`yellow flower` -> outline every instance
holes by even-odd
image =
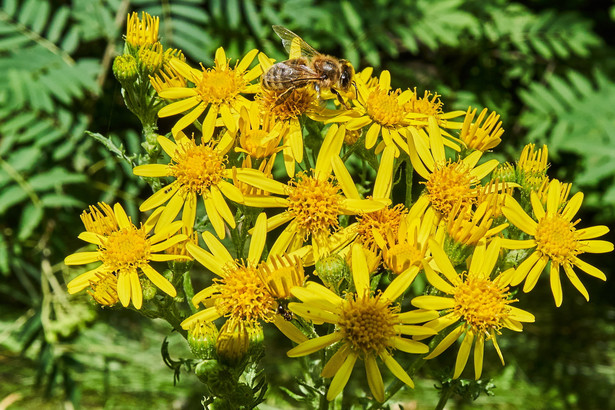
[[[427,240],[434,235],[435,227],[436,215],[434,211],[430,209],[417,209],[422,205],[418,203],[413,206],[408,214],[403,218],[397,231],[390,231],[384,236],[375,235],[378,245],[383,251],[383,259],[386,267],[396,274],[405,274],[409,271],[409,281],[413,281],[416,276],[422,268],[422,265],[426,259],[428,248]]]
[[[270,129],[262,125],[262,118],[257,104],[253,103],[247,109],[245,106],[241,108],[239,123],[240,138],[239,139],[240,147],[235,148],[235,152],[243,152],[256,159],[261,159],[270,157],[284,148],[280,146],[280,140],[286,135],[288,128],[283,122],[276,122]]]
[[[142,12],[140,20],[137,12],[128,15],[127,20],[126,42],[133,46],[138,47],[146,45],[151,45],[158,42],[159,17],[153,17],[146,12]]]
[[[482,372],[485,341],[491,340],[503,364],[504,360],[496,339],[502,327],[518,332],[522,331],[522,322],[534,322],[535,318],[532,314],[510,305],[517,300],[511,299],[507,288],[511,275],[510,270],[500,274],[494,279],[489,278],[497,261],[500,248],[500,238],[495,238],[487,248],[483,242],[475,248],[467,274],[460,274],[456,272],[448,257],[440,245],[432,239],[429,244],[434,260],[444,278],[437,274],[428,264],[424,265],[427,278],[432,285],[449,296],[418,296],[411,301],[412,305],[419,308],[444,311],[444,315],[424,325],[439,332],[450,326],[456,325],[425,359],[431,359],[441,354],[463,335],[464,335],[456,360],[453,378],[458,378],[465,368],[472,346],[474,346],[474,360],[475,378],[479,379]]]
[[[425,185],[425,190],[416,203],[424,203],[420,206],[429,206],[437,212],[439,217],[446,219],[456,204],[462,206],[475,204],[480,191],[480,181],[498,166],[498,161],[494,159],[478,165],[483,153],[479,151],[474,151],[464,158],[456,161],[447,160],[445,156],[444,145],[440,131],[434,119],[430,118],[428,128],[430,141],[428,145],[417,151],[411,146],[410,158],[415,169],[426,181],[421,183]]]
[[[493,111],[486,120],[482,123],[488,111],[487,108],[483,109],[474,123],[472,122],[476,113],[476,109],[472,110],[469,106],[464,120],[460,138],[468,148],[478,150],[484,152],[497,146],[501,141],[501,136],[505,130],[501,128],[502,122],[499,120],[500,116]]]
[[[181,259],[181,255],[172,255],[161,253],[165,250],[186,239],[186,234],[172,235],[181,228],[181,222],[167,224],[154,235],[148,236],[160,214],[155,213],[138,229],[131,221],[120,204],[115,204],[112,211],[107,204],[101,204],[98,209],[91,207],[90,213],[83,217],[87,231],[80,234],[79,238],[98,247],[97,251],[75,253],[66,257],[64,261],[65,265],[81,265],[101,261],[101,265],[75,278],[68,283],[68,292],[73,295],[94,283],[95,293],[100,290],[101,280],[107,280],[104,286],[112,286],[114,280],[110,280],[109,275],[117,277],[117,294],[123,306],[127,307],[131,300],[136,309],[141,309],[143,297],[139,271],[143,273],[154,285],[172,297],[176,297],[176,290],[170,282],[150,266],[150,262],[167,261]],[[113,297],[113,291],[108,291],[111,301]],[[108,298],[101,295],[101,300]]]
[[[497,234],[509,226],[507,223],[501,224],[492,229],[494,209],[497,203],[493,206],[488,202],[483,202],[474,209],[468,204],[461,206],[460,203],[454,206],[446,222],[446,230],[449,238],[453,240],[456,244],[466,246],[475,246],[481,240],[489,238]]]
[[[364,361],[368,383],[375,400],[384,401],[384,385],[377,361],[378,356],[393,374],[410,387],[414,387],[413,381],[392,355],[393,349],[415,354],[425,354],[429,348],[424,344],[402,337],[404,335],[414,335],[429,336],[435,334],[431,329],[415,324],[436,318],[437,312],[418,310],[401,313],[395,301],[407,288],[410,283],[405,275],[399,276],[391,282],[384,292],[375,294],[370,289],[369,272],[365,255],[359,244],[352,247],[352,272],[356,293],[348,294],[342,298],[320,284],[308,282],[305,287],[294,287],[291,293],[304,303],[290,303],[288,308],[296,314],[316,323],[330,323],[335,325],[333,332],[301,343],[287,353],[289,357],[298,357],[310,354],[339,342],[339,348],[326,364],[321,373],[321,377],[333,377],[327,395],[327,400],[333,400],[344,388],[348,381],[356,361],[360,358]]]
[[[258,89],[258,85],[250,83],[263,73],[260,64],[247,72],[250,65],[258,53],[258,50],[251,50],[231,69],[223,48],[218,48],[215,55],[215,67],[208,69],[195,69],[179,59],[172,59],[169,64],[187,80],[195,86],[191,87],[180,87],[163,89],[158,93],[161,98],[173,100],[179,100],[164,107],[158,112],[159,117],[165,117],[185,113],[175,125],[172,130],[174,136],[198,119],[209,108],[202,124],[202,132],[206,143],[213,133],[218,116],[221,116],[224,126],[233,133],[237,130],[237,119],[241,107],[249,102],[242,94],[253,93]]]
[[[340,228],[339,219],[340,215],[356,215],[362,213],[375,211],[391,203],[388,199],[361,199],[352,178],[339,156],[345,133],[345,128],[332,125],[328,131],[321,147],[314,169],[309,172],[304,172],[293,178],[286,184],[276,181],[255,170],[244,169],[236,176],[239,180],[273,194],[285,195],[286,198],[271,195],[254,197],[246,196],[244,203],[249,206],[260,207],[276,207],[287,208],[283,212],[269,219],[268,224],[268,231],[290,222],[286,228],[280,235],[272,247],[272,252],[279,253],[299,248],[310,237],[316,259],[333,251],[330,235]],[[391,180],[392,162],[383,168],[381,179]],[[349,243],[353,238],[347,237],[341,241],[334,241],[337,247]],[[333,170],[337,178],[337,182],[330,176]],[[352,230],[347,228],[344,232],[350,234]]]
[[[277,267],[281,265],[283,271],[288,272],[298,268],[283,263],[276,265],[277,260],[263,270],[259,265],[266,241],[266,232],[267,218],[262,212],[257,219],[251,239],[247,260],[235,260],[222,243],[206,230],[202,236],[210,251],[205,250],[193,243],[189,243],[185,246],[194,258],[217,276],[212,285],[200,291],[193,297],[192,302],[196,307],[202,302],[207,308],[192,315],[180,324],[186,331],[201,322],[211,322],[223,316],[242,323],[249,327],[257,326],[260,321],[271,322],[290,339],[299,343],[307,338],[278,312],[277,295],[270,292],[270,287],[279,280],[270,276],[276,276]],[[286,280],[303,280],[301,273],[288,276]],[[295,263],[301,263],[290,254],[288,261]],[[302,284],[298,282],[284,286],[292,286]],[[272,259],[276,254],[269,254]]]
[[[519,160],[516,164],[516,174],[517,181],[526,192],[535,191],[539,190],[541,186],[548,184],[546,173],[549,166],[548,159],[548,149],[546,145],[543,145],[542,149],[535,149],[535,144],[528,144],[523,149]]]
[[[556,180],[552,180],[548,187],[546,209],[542,204],[537,194],[532,191],[531,198],[533,218],[525,212],[514,198],[507,197],[503,213],[511,223],[531,237],[527,240],[504,239],[503,247],[510,249],[532,249],[531,253],[518,267],[510,285],[516,286],[525,280],[523,291],[528,292],[533,289],[546,266],[550,263],[550,283],[556,306],[560,307],[563,299],[560,277],[560,267],[563,267],[567,277],[582,295],[589,301],[589,295],[574,270],[575,266],[590,275],[602,280],[606,280],[605,274],[599,269],[578,258],[578,254],[587,253],[605,253],[613,251],[613,243],[602,240],[592,240],[609,232],[609,228],[603,225],[580,229],[574,228],[580,220],[572,222],[584,199],[582,193],[575,194],[566,204],[561,198],[562,184]]]
[[[459,128],[460,124],[447,121],[464,113],[457,111],[443,114],[437,94],[432,96],[429,92],[425,92],[424,97],[418,97],[416,90],[392,90],[390,86],[391,80],[390,73],[385,69],[377,81],[365,82],[365,75],[360,75],[356,77],[358,96],[352,109],[343,112],[330,121],[345,122],[348,130],[366,129],[366,135],[365,146],[369,149],[375,145],[380,135],[385,146],[393,146],[397,157],[400,149],[409,153],[407,138],[414,138],[409,130],[414,129],[419,136],[418,130],[426,126],[429,118],[431,118],[444,128]],[[459,143],[451,136],[446,134],[450,139],[445,142],[458,151]]]
[[[176,144],[163,136],[159,136],[158,141],[171,160],[170,164],[149,164],[137,166],[133,170],[134,174],[145,177],[173,177],[174,181],[156,192],[140,206],[140,211],[146,211],[160,206],[167,203],[157,224],[156,231],[173,221],[183,208],[182,221],[187,228],[192,228],[196,217],[197,201],[198,196],[202,197],[208,217],[218,236],[223,239],[225,235],[225,221],[231,228],[235,228],[235,219],[224,197],[239,203],[243,202],[243,196],[239,189],[226,180],[232,178],[232,170],[227,168],[225,153],[220,151],[226,144],[219,143],[216,147],[211,144],[196,144],[194,140],[184,137],[178,139]]]

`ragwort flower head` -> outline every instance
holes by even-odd
[[[126,42],[133,47],[139,47],[147,45],[151,45],[158,42],[159,17],[154,17],[143,11],[140,19],[137,12],[128,15],[127,19]]]
[[[257,219],[250,244],[247,260],[234,259],[223,244],[210,233],[206,231],[202,236],[210,251],[207,251],[195,244],[189,242],[186,246],[191,255],[200,263],[216,275],[212,285],[198,292],[192,299],[192,303],[197,307],[202,303],[206,308],[184,320],[181,324],[182,328],[188,330],[202,322],[212,322],[221,317],[226,317],[234,323],[241,323],[250,328],[257,328],[261,322],[272,322],[288,337],[298,343],[305,340],[305,336],[278,312],[277,299],[279,295],[270,290],[274,288],[280,291],[285,287],[299,285],[292,280],[303,280],[302,269],[290,266],[301,261],[290,255],[286,258],[278,259],[274,254],[270,255],[271,261],[266,261],[267,269],[260,266],[261,255],[265,247],[267,218],[263,212]],[[291,282],[284,284],[278,273],[278,268],[287,273],[296,272],[283,280]],[[300,274],[294,270],[300,270]]]
[[[378,357],[394,375],[409,386],[415,386],[410,377],[392,355],[392,351],[399,350],[407,353],[422,354],[428,352],[428,346],[401,336],[406,335],[418,335],[427,337],[436,333],[432,330],[415,324],[436,318],[437,312],[418,310],[400,313],[399,307],[394,302],[407,288],[411,283],[406,275],[399,276],[391,282],[384,292],[373,294],[369,286],[369,272],[365,255],[362,248],[355,244],[352,248],[352,272],[356,293],[348,294],[344,299],[323,286],[313,282],[308,282],[305,287],[294,287],[291,292],[303,303],[290,303],[289,307],[294,313],[317,323],[327,322],[336,325],[333,333],[303,342],[286,353],[291,357],[300,357],[317,351],[339,342],[339,348],[326,364],[321,374],[324,377],[334,377],[326,395],[328,400],[333,400],[344,388],[358,359],[362,359],[365,363],[368,384],[375,399],[384,402],[384,385],[377,361]]]
[[[510,270],[500,274],[494,279],[490,279],[496,263],[500,248],[500,238],[495,238],[487,248],[484,241],[475,248],[467,274],[458,274],[442,247],[432,238],[429,245],[436,264],[444,278],[435,272],[428,263],[424,265],[427,278],[431,284],[448,296],[418,296],[410,302],[417,308],[440,310],[444,315],[425,324],[439,332],[450,326],[455,326],[425,359],[431,359],[439,355],[447,349],[463,335],[464,337],[457,356],[453,378],[458,378],[465,368],[472,346],[474,346],[474,358],[475,378],[479,379],[482,373],[485,341],[491,340],[504,366],[504,360],[496,339],[503,327],[519,332],[523,330],[521,322],[534,322],[534,316],[530,313],[512,306],[516,300],[511,298],[507,288],[512,274]]]
[[[194,122],[207,110],[207,113],[202,123],[202,133],[206,141],[210,138],[216,125],[218,116],[221,116],[223,124],[231,133],[235,133],[237,129],[237,120],[241,107],[250,102],[242,94],[253,94],[258,88],[257,84],[250,83],[263,73],[260,65],[248,70],[258,51],[253,49],[245,55],[234,67],[230,66],[223,48],[219,48],[216,52],[215,59],[215,66],[211,68],[194,69],[180,59],[173,59],[168,63],[187,80],[193,86],[162,89],[159,93],[160,98],[172,100],[178,100],[162,108],[158,113],[159,117],[165,117],[185,113],[173,127],[172,132],[174,136]]]
[[[192,229],[196,217],[197,197],[202,197],[207,214],[218,236],[223,239],[225,235],[225,221],[231,228],[235,228],[235,219],[228,206],[225,197],[239,203],[243,202],[243,196],[239,189],[226,180],[232,178],[232,170],[227,168],[225,153],[220,151],[225,144],[198,144],[192,139],[184,137],[179,139],[174,143],[165,137],[159,136],[158,141],[171,159],[170,164],[148,164],[135,167],[133,171],[135,175],[147,177],[172,177],[175,181],[156,192],[139,207],[142,212],[159,207],[167,203],[158,221],[157,230],[174,220],[183,208],[182,221],[187,228]]]
[[[589,294],[575,272],[574,266],[588,274],[602,280],[606,280],[605,274],[599,269],[581,260],[578,256],[584,253],[605,253],[613,251],[613,243],[595,239],[609,232],[609,228],[605,226],[596,226],[588,228],[577,229],[576,226],[580,220],[572,221],[582,204],[583,194],[578,192],[565,204],[562,199],[562,184],[557,180],[552,180],[548,185],[546,209],[535,192],[531,192],[531,202],[533,217],[527,214],[513,197],[507,197],[503,211],[510,222],[532,238],[527,240],[504,240],[503,247],[510,249],[530,249],[531,253],[518,267],[511,283],[514,287],[524,281],[523,291],[528,293],[533,289],[546,266],[550,263],[550,283],[556,306],[560,307],[563,297],[559,270],[564,269],[565,274],[578,291],[589,301]]]
[[[103,263],[97,267],[80,275],[68,283],[68,290],[71,295],[92,285],[96,300],[106,305],[115,303],[115,293],[124,307],[128,306],[131,300],[135,309],[141,309],[143,296],[140,280],[140,273],[144,274],[154,285],[172,297],[176,297],[176,290],[170,282],[150,266],[150,262],[175,260],[184,258],[180,255],[172,255],[160,253],[186,239],[186,234],[173,235],[181,228],[181,222],[173,223],[164,226],[154,235],[149,235],[161,213],[156,211],[141,227],[137,228],[128,217],[120,204],[115,204],[112,210],[107,204],[101,204],[98,209],[94,207],[82,217],[87,231],[80,233],[79,238],[97,246],[97,251],[75,253],[65,257],[65,265],[81,265],[99,261]],[[118,290],[111,289],[116,284]],[[115,276],[117,281],[109,276]]]
[[[331,241],[330,235],[340,229],[339,219],[340,215],[355,215],[366,212],[372,212],[382,208],[391,202],[387,199],[361,199],[349,173],[339,156],[345,132],[345,128],[332,125],[328,131],[318,156],[315,169],[300,174],[286,184],[270,179],[265,175],[254,170],[243,169],[237,171],[237,179],[273,194],[286,196],[285,198],[273,195],[252,197],[246,196],[244,202],[247,206],[264,207],[284,207],[285,211],[269,219],[268,231],[289,222],[272,247],[272,252],[281,254],[288,250],[293,251],[303,246],[304,242],[310,238],[317,259],[350,242],[354,237],[355,232],[354,227],[344,228],[341,241]],[[383,178],[388,180],[392,171],[392,164],[387,170],[389,177]],[[334,171],[337,179],[332,178],[331,171]]]

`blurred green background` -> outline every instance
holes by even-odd
[[[189,0],[179,1],[65,0],[2,0],[0,14],[0,409],[111,408],[199,408],[200,392],[197,378],[184,372],[174,388],[172,371],[166,368],[159,354],[163,337],[169,335],[171,357],[189,356],[184,342],[163,323],[147,321],[128,309],[101,310],[89,303],[86,293],[69,298],[64,289],[67,272],[62,259],[83,245],[76,237],[81,229],[79,214],[89,204],[120,201],[134,217],[140,200],[150,194],[125,165],[84,132],[89,130],[111,137],[131,154],[139,151],[140,124],[123,105],[120,88],[109,69],[114,56],[122,50],[126,13],[144,10],[161,18],[160,36],[164,46],[181,48],[192,63],[212,64],[215,48],[224,46],[229,57],[236,58],[254,47],[283,60],[283,50],[270,25],[281,24],[296,32],[320,51],[349,59],[359,69],[368,66],[391,71],[394,87],[432,90],[441,94],[446,110],[487,107],[500,113],[506,131],[497,152],[502,160],[514,161],[524,143],[548,144],[551,164],[549,175],[573,183],[573,190],[586,193],[580,226],[613,225],[615,215],[615,5],[612,1],[548,0],[533,1],[393,0],[362,1],[270,0]],[[564,305],[554,309],[548,286],[540,286],[524,299],[524,308],[537,316],[537,322],[515,337],[499,339],[508,364],[502,368],[493,349],[487,353],[483,384],[493,395],[482,394],[475,402],[466,398],[477,392],[477,385],[461,386],[449,402],[448,408],[603,409],[615,407],[615,285],[582,275],[592,300],[589,304],[564,280]],[[433,408],[437,400],[436,381],[440,376],[426,371],[417,376],[417,389],[397,397],[406,408]],[[293,365],[269,355],[265,372],[275,385],[292,387]],[[612,277],[614,256],[609,254],[586,259]],[[283,406],[283,389],[270,390],[268,406]]]

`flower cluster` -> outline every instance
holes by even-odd
[[[113,64],[128,105],[151,131],[156,125],[150,114],[177,119],[168,134],[149,141],[167,155],[149,155],[132,171],[152,185],[153,192],[138,209],[152,214],[137,228],[119,204],[93,206],[81,216],[86,229],[79,237],[97,249],[67,256],[65,264],[76,265],[102,261],[101,265],[78,276],[67,284],[71,294],[89,288],[94,300],[105,307],[119,302],[140,309],[144,304],[144,288],[153,289],[145,303],[168,303],[168,298],[175,298],[180,324],[201,364],[196,374],[207,383],[213,383],[211,359],[232,367],[258,360],[264,325],[271,322],[296,345],[286,353],[292,358],[325,350],[321,377],[332,378],[326,397],[331,401],[345,388],[357,360],[363,361],[371,396],[382,403],[386,395],[378,358],[396,378],[413,388],[409,363],[416,359],[432,359],[460,341],[452,378],[461,377],[473,346],[475,379],[482,377],[485,341],[491,342],[504,364],[498,338],[507,337],[504,329],[519,332],[536,317],[519,307],[523,294],[542,284],[543,272],[547,272],[556,307],[562,304],[561,272],[588,301],[589,296],[578,275],[579,271],[605,281],[605,274],[581,259],[583,254],[612,252],[612,243],[596,239],[608,232],[607,226],[581,227],[575,217],[583,201],[582,192],[569,197],[570,186],[547,176],[547,148],[525,147],[515,165],[489,158],[489,152],[501,142],[504,130],[498,114],[487,110],[447,111],[437,92],[392,89],[388,70],[372,77],[372,67],[353,75],[354,92],[342,93],[315,77],[275,88],[261,80],[265,74],[282,66],[255,49],[233,63],[219,47],[213,67],[191,67],[178,50],[165,50],[158,41],[158,18],[129,15],[125,54]],[[296,36],[288,44],[292,63],[319,74],[300,50],[307,46]],[[420,294],[413,284],[420,274],[434,287],[430,294]],[[137,101],[137,82],[153,90],[148,101]],[[168,274],[160,275],[151,263],[169,262]],[[421,194],[400,182],[413,179]],[[192,295],[192,281],[205,287]],[[154,299],[156,287],[165,293]]]

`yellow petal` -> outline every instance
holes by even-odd
[[[359,244],[355,243],[352,247],[352,274],[355,287],[357,294],[360,296],[367,295],[370,289],[369,273],[366,258],[363,250]]]
[[[449,333],[436,347],[429,355],[424,358],[426,359],[431,359],[438,356],[454,343],[465,331],[463,325],[459,325],[459,326]]]
[[[299,303],[293,302],[288,304],[288,308],[294,313],[306,319],[318,322],[337,323],[340,319],[339,315],[320,308],[311,303]]]
[[[468,330],[465,335],[460,347],[456,360],[455,364],[455,368],[453,378],[454,379],[458,378],[461,374],[467,362],[474,339],[474,333]]]
[[[381,358],[389,370],[400,380],[410,387],[414,389],[414,384],[411,378],[397,361],[384,349],[380,354]]]
[[[220,191],[217,186],[211,186],[210,188],[211,198],[214,204],[216,209],[221,216],[227,223],[231,228],[235,228],[236,225],[234,217],[228,205]]]
[[[249,248],[248,261],[255,265],[259,262],[266,243],[267,229],[267,216],[263,211],[257,218],[251,238]]]
[[[142,265],[141,268],[144,273],[147,277],[154,285],[167,294],[172,297],[178,296],[176,290],[172,284],[164,277],[149,265]]]
[[[568,278],[578,291],[583,295],[587,302],[588,300],[589,302],[589,294],[587,290],[578,277],[572,268],[572,266],[568,264],[565,264],[564,267],[565,272]]]
[[[223,194],[229,199],[237,203],[243,203],[243,195],[240,189],[232,184],[226,181],[221,181],[218,183],[218,187]]]
[[[375,399],[379,402],[384,402],[384,386],[381,374],[376,361],[375,357],[371,354],[367,354],[364,360],[365,364],[366,374],[368,382],[370,389]]]
[[[63,260],[66,265],[79,265],[88,264],[100,260],[101,254],[97,251],[95,252],[82,252],[76,253],[69,255]]]
[[[134,270],[128,273],[130,280],[131,297],[133,305],[136,309],[140,309],[142,306],[143,298],[141,285],[139,279],[138,273]]]
[[[184,204],[185,200],[185,196],[181,192],[177,192],[168,202],[159,219],[154,232],[158,233],[163,228],[171,224],[177,216],[181,210]]]
[[[342,339],[342,334],[338,332],[335,332],[330,334],[312,339],[302,343],[287,352],[288,357],[298,357],[307,355],[317,351],[334,343]]]
[[[118,297],[121,303],[124,307],[128,306],[130,302],[131,292],[131,284],[129,274],[126,272],[120,272],[118,278],[117,289]]]
[[[430,295],[422,295],[424,296],[419,296],[412,299],[411,304],[418,308],[429,310],[440,310],[453,308],[455,305],[455,300],[450,297],[446,297]]]
[[[222,316],[219,312],[215,306],[206,309],[195,314],[189,317],[180,324],[183,329],[188,330],[195,324],[200,321],[203,322],[212,322],[218,318]]]
[[[559,272],[559,265],[555,264],[551,265],[550,279],[550,283],[552,292],[555,302],[556,307],[560,307],[562,303],[563,297],[560,277]]]
[[[298,328],[289,321],[285,320],[280,314],[274,316],[274,325],[288,338],[292,341],[298,344],[302,343],[309,340]]]
[[[360,200],[360,196],[353,180],[345,165],[339,156],[334,156],[332,159],[332,167],[336,177],[339,185],[347,198],[355,199]]]
[[[214,131],[218,114],[218,106],[215,105],[211,105],[207,113],[202,125],[202,142],[206,143],[210,141],[213,135],[213,131]]]
[[[182,215],[182,221],[183,225],[191,231],[193,229],[196,216],[197,206],[197,196],[195,192],[189,191],[191,192],[187,192],[184,204]]]
[[[375,144],[377,140],[378,135],[380,134],[381,128],[380,124],[374,122],[369,129],[366,135],[365,144],[366,149],[371,149]]]
[[[209,218],[210,222],[219,238],[224,239],[225,235],[225,230],[224,221],[220,215],[216,206],[214,202],[211,197],[204,197],[203,199],[205,206],[207,215]]]
[[[117,202],[114,206],[114,211],[118,225],[121,228],[126,228],[131,226],[132,224],[130,220],[126,214],[122,206],[118,203]]]
[[[146,165],[141,165],[133,168],[133,174],[138,176],[149,177],[163,177],[169,175],[168,169],[168,165],[164,164],[144,164]]]
[[[194,96],[169,104],[159,110],[158,116],[162,118],[182,113],[198,105],[200,101],[200,98],[196,96]]]
[[[180,183],[174,182],[169,185],[160,189],[143,202],[139,208],[140,212],[144,212],[154,208],[158,207],[170,199],[176,193],[180,186]]]
[[[407,353],[418,354],[423,354],[429,352],[429,347],[422,343],[407,339],[397,336],[393,336],[395,337],[390,338],[391,342],[390,345],[395,348],[399,350],[403,351]]]
[[[186,248],[193,257],[200,263],[215,274],[221,277],[225,277],[225,273],[223,269],[224,261],[221,261],[215,257],[215,256],[196,245],[190,242],[186,243]]]
[[[477,337],[476,342],[474,346],[474,357],[475,379],[479,380],[482,373],[483,364],[484,348],[484,334],[478,334]]]
[[[321,377],[325,378],[329,378],[334,376],[338,370],[342,365],[350,352],[349,344],[343,344],[337,351],[328,361],[324,367],[321,373]]]
[[[576,257],[571,260],[573,264],[578,267],[586,273],[597,278],[601,280],[606,281],[606,275],[599,269],[583,261]]]
[[[428,310],[418,309],[402,313],[398,315],[398,319],[401,323],[408,324],[421,323],[438,318],[439,314],[434,310]]]
[[[355,363],[358,357],[357,353],[350,353],[335,375],[330,385],[326,398],[330,401],[337,397],[344,388],[348,381],[353,369]]]
[[[94,269],[81,274],[75,278],[70,281],[67,285],[68,293],[73,294],[78,292],[84,289],[90,285],[90,281],[95,278],[97,273],[100,272],[103,265],[102,265]]]

